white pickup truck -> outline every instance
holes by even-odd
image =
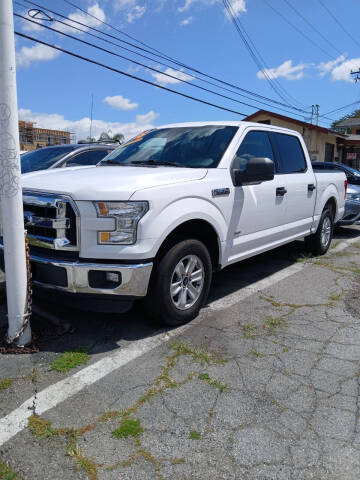
[[[126,307],[137,299],[143,299],[150,315],[168,325],[180,325],[194,318],[206,301],[214,271],[244,259],[304,237],[308,248],[315,254],[325,254],[331,243],[334,223],[343,218],[346,178],[343,172],[314,174],[303,139],[299,133],[274,126],[245,122],[203,122],[167,125],[141,134],[112,152],[96,167],[58,169],[23,175],[23,190],[25,221],[30,241],[34,285],[55,295],[66,294],[77,300],[86,300],[88,308],[96,308],[104,300],[116,300],[117,308]]]

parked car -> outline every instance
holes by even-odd
[[[246,122],[200,122],[163,126],[138,136],[115,150],[94,168],[52,170],[22,176],[25,222],[31,246],[30,254],[34,286],[59,298],[62,293],[77,302],[84,298],[87,308],[99,309],[101,300],[113,300],[111,308],[125,310],[135,299],[144,299],[148,314],[167,325],[180,325],[193,319],[207,300],[213,272],[239,261],[304,237],[308,249],[316,254],[324,254],[330,246],[334,223],[343,217],[347,181],[344,172],[314,173],[302,135],[294,131],[270,125]]]
[[[95,165],[99,162],[118,145],[94,144],[66,144],[42,148],[26,153],[21,154],[21,169],[22,173],[27,173],[40,170],[76,166],[82,166]]]
[[[359,171],[348,166],[336,163],[324,162],[313,162],[313,168],[317,171],[325,171],[323,170],[331,171],[335,170],[344,172],[347,178],[348,184],[348,188],[346,197],[344,217],[338,223],[338,225],[351,225],[357,222],[360,222],[360,171]]]

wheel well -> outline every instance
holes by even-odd
[[[337,203],[335,198],[333,197],[331,197],[326,203],[324,208],[325,208],[329,205],[332,211],[333,217],[335,219],[336,214],[337,210]]]
[[[192,220],[185,222],[172,231],[166,238],[162,244],[155,258],[155,263],[159,261],[168,250],[181,240],[192,238],[201,241],[207,248],[209,252],[214,270],[216,270],[219,266],[219,241],[218,236],[211,224],[204,220],[196,219],[198,220]]]

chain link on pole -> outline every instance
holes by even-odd
[[[4,248],[4,255],[6,274],[6,284],[8,319],[8,341],[23,347],[31,342],[31,333],[28,307],[30,282],[28,282],[29,271],[27,267],[24,231],[24,226],[19,145],[18,109],[17,100],[15,50],[12,0],[0,0],[0,195],[2,228]]]

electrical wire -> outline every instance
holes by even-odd
[[[301,35],[314,46],[315,46],[324,53],[331,58],[334,59],[333,55],[328,52],[315,42],[300,29],[287,18],[272,5],[270,3],[268,0],[263,0],[266,5],[271,9],[281,18],[287,23]]]
[[[360,103],[360,101],[356,101],[356,102],[351,103],[340,107],[330,111],[324,114],[326,115],[331,114],[338,111],[345,109],[352,106],[357,105]]]
[[[286,91],[280,86],[275,79],[271,78],[267,71],[269,68],[264,61],[264,60],[247,33],[245,29],[240,21],[236,16],[231,4],[228,0],[223,0],[224,6],[241,39],[249,53],[256,65],[263,74],[266,79],[271,87],[277,95],[285,101],[289,102],[283,95],[280,90],[281,89],[288,95]],[[295,109],[294,105],[292,105]],[[252,45],[251,47],[250,42]]]
[[[329,40],[309,21],[306,18],[298,9],[291,4],[289,0],[284,0],[284,1],[304,22],[314,31],[329,45],[341,55],[344,52],[342,52]]]
[[[177,81],[190,85],[192,87],[200,89],[207,92],[221,97],[234,102],[256,109],[258,108],[258,106],[247,103],[222,94],[196,84],[195,84],[188,80],[184,79],[180,79],[175,76],[161,71],[148,65],[136,61],[125,56],[121,55],[92,43],[78,38],[72,35],[66,33],[33,20],[25,17],[18,13],[14,12],[14,16],[15,16],[24,20],[40,26],[46,29],[54,32],[86,45],[97,49],[135,64],[153,71],[164,76],[174,79]],[[286,113],[293,113],[283,109],[278,108],[278,110],[286,111]],[[71,26],[63,22],[59,21],[59,23],[67,26]],[[86,34],[86,32],[82,30],[75,27],[75,29],[80,31]],[[96,36],[94,37],[102,39]]]
[[[207,101],[161,85],[155,83],[138,76],[129,73],[118,69],[84,56],[49,43],[17,31],[13,33],[21,37],[35,42],[46,46],[92,64],[96,65],[127,77],[172,93],[203,104],[232,113],[243,116],[248,116],[247,114],[216,104]]]
[[[240,91],[257,98],[301,112],[308,114],[309,112],[303,109],[301,109],[287,103],[283,103],[252,91],[243,88],[200,71],[192,67],[187,67],[181,63],[182,66],[205,77],[237,90],[237,92],[233,91],[209,81],[198,77],[192,74],[193,77],[198,80],[212,85],[240,96],[250,99],[248,96],[238,93]],[[82,26],[93,31],[95,31],[105,36],[122,42],[142,51],[148,51],[139,47],[98,29],[77,20],[71,19],[55,11],[41,5],[30,0],[22,0],[25,2],[35,6],[67,20]],[[110,41],[96,36],[98,38],[105,42],[110,43],[129,52],[151,61],[155,61],[154,59]],[[174,68],[167,64],[156,59],[158,63],[169,68]],[[27,8],[26,6],[15,0],[14,3],[23,7]],[[156,56],[153,52],[149,52],[151,55]],[[90,32],[82,32],[86,33],[90,36]],[[70,27],[72,25],[65,24]],[[256,100],[252,99],[254,101],[258,101]]]
[[[357,44],[356,45],[360,47],[360,42],[345,28],[337,18],[331,11],[324,3],[322,0],[318,0],[318,1],[320,4],[327,12],[337,24],[346,35],[352,40]]]

